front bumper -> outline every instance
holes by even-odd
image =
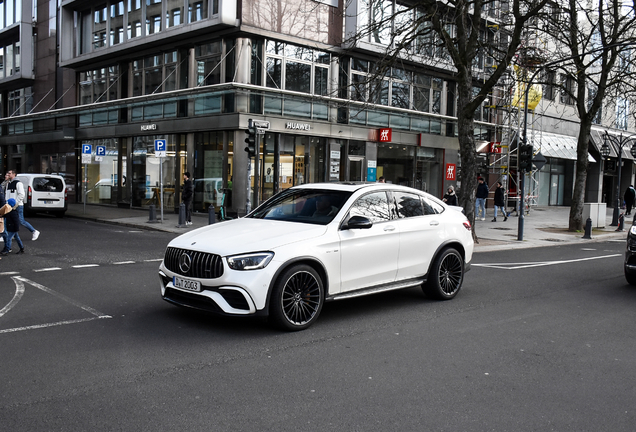
[[[163,299],[173,304],[226,315],[261,315],[265,313],[269,289],[277,267],[272,261],[265,269],[246,271],[238,271],[229,269],[224,259],[224,271],[222,277],[211,279],[187,278],[201,282],[201,292],[195,292],[175,287],[173,283],[173,276],[184,277],[170,271],[161,263],[159,271],[161,294]]]

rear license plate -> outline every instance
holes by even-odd
[[[44,204],[54,204],[54,201],[46,200],[45,199]]]
[[[197,281],[186,279],[174,276],[173,279],[173,285],[177,288],[197,292],[201,292],[201,282]]]

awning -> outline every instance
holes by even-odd
[[[557,158],[572,160],[577,160],[577,138],[575,137],[544,132],[537,132],[528,135],[528,143],[532,145],[535,152],[540,151],[543,156]],[[591,162],[597,162],[596,161],[588,152],[588,161]]]
[[[634,158],[631,154],[630,149],[636,142],[636,138],[634,135],[627,132],[618,132],[606,129],[598,128],[592,128],[590,134],[591,141],[599,153],[601,152],[601,148],[605,141],[604,136],[606,132],[610,135],[616,138],[616,140],[609,140],[608,145],[610,149],[610,157],[617,158],[618,156],[618,148],[613,141],[621,142],[621,134],[623,142],[627,139],[627,144],[623,146],[622,153],[622,158],[627,159],[634,160]]]

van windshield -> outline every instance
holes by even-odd
[[[57,178],[48,177],[38,177],[33,179],[33,188],[35,192],[63,192],[64,186],[62,180]]]

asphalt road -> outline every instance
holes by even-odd
[[[635,390],[632,378],[636,363],[633,317],[636,306],[636,289],[627,285],[622,274],[623,242],[591,243],[587,248],[564,246],[476,254],[462,290],[452,302],[428,301],[417,288],[327,304],[318,322],[307,331],[283,334],[257,319],[226,319],[175,307],[160,299],[157,275],[158,260],[172,235],[66,219],[59,220],[42,217],[29,220],[43,233],[35,243],[25,231],[26,255],[0,259],[0,431],[176,431],[372,431],[633,431],[636,420]]]

